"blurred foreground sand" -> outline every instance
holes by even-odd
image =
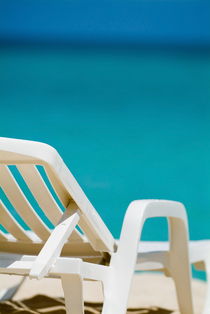
[[[179,313],[175,295],[175,291],[173,281],[169,278],[157,273],[153,274],[144,273],[139,275],[135,275],[131,291],[129,302],[129,308],[149,308],[154,307],[167,309],[173,311],[173,313]],[[62,297],[63,293],[60,280],[58,279],[43,279],[39,281],[35,280],[31,280],[27,278],[26,280],[14,298],[16,300],[18,300],[31,297],[37,294],[42,294],[54,297]],[[103,301],[101,284],[94,282],[84,282],[84,293],[85,301],[90,302],[101,302]],[[204,282],[197,280],[193,280],[193,294],[196,314],[202,313],[202,308],[204,303],[205,297],[206,284]],[[17,277],[5,275],[0,275],[0,288],[8,286],[20,280],[20,277]]]

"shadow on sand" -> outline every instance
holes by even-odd
[[[19,301],[9,300],[0,302],[0,314],[44,314],[42,313],[49,314],[66,314],[65,306],[63,298],[53,298],[48,296],[42,295],[36,295],[30,298]],[[149,307],[151,308],[146,308],[132,309],[128,310],[127,314],[170,314],[174,311],[155,307]],[[85,303],[85,314],[101,314],[102,308],[102,304],[90,303]]]
[[[174,311],[161,308],[155,307],[152,307],[148,308],[139,308],[129,309],[127,312],[127,314],[169,314],[174,312]],[[98,304],[86,303],[85,306],[85,314],[100,314],[102,309],[102,306]]]

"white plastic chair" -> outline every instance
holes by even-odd
[[[39,279],[45,277],[61,277],[65,298],[66,310],[68,314],[84,314],[82,283],[83,279],[102,281],[104,293],[104,301],[102,314],[125,314],[132,277],[135,270],[162,270],[174,279],[180,310],[184,314],[193,314],[191,287],[191,272],[189,262],[205,262],[208,268],[208,252],[210,244],[206,241],[192,243],[188,251],[188,227],[187,218],[184,206],[178,202],[159,200],[141,200],[132,202],[129,206],[125,216],[119,241],[115,240],[98,214],[91,204],[55,149],[48,145],[41,143],[29,141],[4,138],[0,138],[0,185],[4,198],[0,202],[0,222],[3,227],[0,233],[0,273],[20,275]],[[170,243],[148,242],[139,242],[145,220],[152,217],[167,217],[170,231]],[[46,219],[41,219],[20,182],[23,180]],[[27,224],[29,230],[24,229],[20,223],[21,219]],[[209,299],[203,313],[210,313],[207,309]],[[16,286],[10,293],[10,296],[15,293]],[[49,228],[48,220],[54,228]],[[21,179],[16,178],[15,170]],[[9,204],[13,209],[9,210]]]

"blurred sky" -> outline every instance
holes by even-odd
[[[0,40],[26,40],[31,41],[35,40],[44,41],[67,41],[103,43],[150,43],[204,45],[210,45],[210,0],[100,0],[102,1],[93,0],[85,1],[77,0],[0,0]]]

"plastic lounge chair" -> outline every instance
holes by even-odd
[[[144,270],[153,270],[160,269],[173,278],[175,282],[180,311],[184,314],[193,314],[191,287],[191,274],[189,262],[206,262],[208,258],[207,253],[208,242],[194,242],[188,251],[188,227],[187,218],[184,206],[178,202],[159,200],[144,200],[132,202],[127,209],[122,228],[120,240],[116,241],[96,211],[91,204],[55,149],[48,145],[41,143],[29,141],[4,138],[0,138],[0,186],[4,196],[0,201],[0,223],[2,227],[0,231],[0,274],[15,274],[40,279],[44,277],[61,277],[65,298],[66,310],[68,314],[84,314],[82,283],[83,279],[102,281],[104,293],[104,301],[102,314],[125,314],[132,277],[135,269]],[[170,228],[170,243],[139,242],[145,220],[152,217],[167,217]],[[40,212],[33,205],[27,193],[29,192],[39,208]],[[11,297],[15,292],[16,287],[8,293]],[[30,192],[24,190],[25,184]],[[23,221],[27,228],[23,228]],[[205,314],[209,313],[206,309]]]

